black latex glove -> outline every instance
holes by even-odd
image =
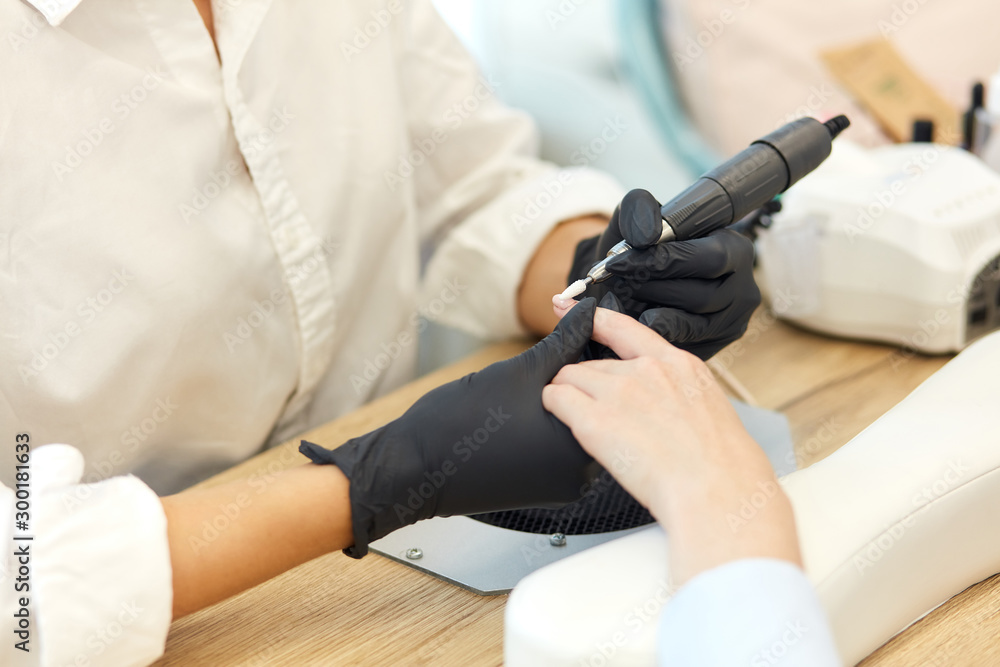
[[[369,542],[420,519],[531,507],[560,507],[581,497],[587,483],[601,471],[599,465],[577,444],[569,429],[541,406],[541,391],[565,364],[577,362],[591,337],[596,301],[585,298],[560,321],[553,333],[522,354],[435,389],[420,399],[400,418],[372,432],[351,440],[333,451],[303,440],[299,450],[317,464],[335,463],[348,478],[355,545],[344,552],[358,559],[367,553]]]
[[[615,259],[606,265],[613,277],[588,288],[584,295],[601,299],[610,291],[619,299],[622,311],[650,327],[671,343],[705,360],[744,334],[750,317],[760,302],[760,294],[752,275],[754,252],[752,241],[734,231],[722,228],[703,238],[654,245],[662,229],[659,202],[646,190],[632,190],[623,198],[607,228],[600,236],[578,243],[567,284],[584,277],[594,264],[605,258],[609,249],[624,238],[636,251]],[[592,348],[591,356],[605,356]]]

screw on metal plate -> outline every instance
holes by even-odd
[[[552,546],[560,547],[566,545],[566,538],[565,534],[561,533],[555,533],[549,536],[549,541]]]
[[[414,560],[422,559],[423,553],[420,548],[411,548],[406,551],[405,555],[407,559]]]

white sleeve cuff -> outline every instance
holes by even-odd
[[[155,493],[134,476],[116,477],[94,484],[78,484],[83,472],[83,458],[79,451],[67,445],[48,445],[31,451],[35,559],[31,576],[42,666],[75,664],[127,666],[149,664],[163,653],[172,614],[172,575],[165,513]]]
[[[731,562],[699,574],[682,587],[666,606],[661,617],[658,644],[660,665],[730,666],[728,665],[837,667],[840,663],[825,613],[811,584],[800,568],[787,561],[775,559],[745,559]]]
[[[81,0],[28,0],[45,18],[51,26],[59,26],[68,15],[79,5]]]
[[[517,294],[525,268],[540,244],[559,222],[591,214],[611,215],[624,193],[622,187],[612,178],[600,172],[585,168],[560,169],[553,166],[537,176],[510,189],[478,211],[449,233],[428,266],[421,297],[422,309],[436,320],[488,340],[509,338],[526,334],[517,314]],[[449,306],[435,309],[434,301],[443,299]]]

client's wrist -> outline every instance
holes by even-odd
[[[747,558],[780,558],[802,566],[791,503],[768,465],[766,470],[722,468],[718,466],[702,475],[676,476],[664,481],[648,508],[670,536],[671,571],[674,582],[679,585],[701,572],[731,561]]]

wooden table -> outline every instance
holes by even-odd
[[[157,665],[261,666],[266,665],[501,665],[504,596],[480,597],[373,554],[357,562],[338,553],[319,558],[231,599],[173,623],[165,654]],[[763,309],[757,312],[743,340],[718,354],[715,360],[743,384],[761,406],[784,412],[790,422],[801,468],[835,451],[900,400],[946,362],[948,358],[912,355],[891,347],[834,340],[788,327]],[[897,665],[1000,665],[1000,575],[968,588],[876,651],[862,663],[866,667]],[[306,438],[331,445],[371,430],[398,416],[429,389],[523,350],[525,342],[495,345],[461,362],[424,377],[348,415],[308,433]],[[264,479],[271,472],[301,463],[295,441],[264,453],[209,480],[206,485],[241,479]]]

